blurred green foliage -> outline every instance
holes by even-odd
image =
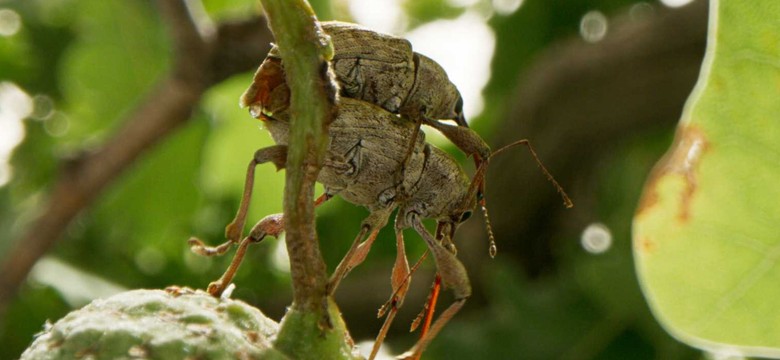
[[[58,0],[6,0],[0,7],[14,10],[22,17],[22,29],[11,37],[0,37],[0,81],[12,81],[31,95],[44,94],[53,100],[57,113],[46,119],[25,121],[26,136],[12,157],[13,181],[0,189],[0,252],[4,255],[43,203],[61,161],[108,140],[125,115],[139,103],[170,65],[170,42],[152,1]],[[144,156],[107,190],[94,205],[78,217],[50,256],[62,259],[81,271],[98,275],[127,288],[160,288],[173,284],[201,288],[220,275],[230,258],[203,259],[188,253],[186,238],[195,235],[211,243],[222,242],[224,228],[238,208],[246,167],[254,150],[273,143],[261,126],[237,106],[238,98],[251,80],[251,73],[236,76],[210,89],[190,123]],[[582,251],[576,239],[555,239],[561,245],[561,270],[554,276],[530,281],[509,258],[490,263],[483,307],[466,308],[430,347],[432,358],[694,358],[700,355],[676,343],[652,320],[636,283],[630,249],[630,221],[646,172],[670,140],[666,132],[629,144],[599,169],[599,217],[612,230],[615,241],[611,250],[599,256]],[[519,75],[537,53],[559,39],[577,35],[582,14],[597,9],[609,16],[635,2],[630,0],[525,0],[517,11],[508,15],[493,15],[487,23],[497,36],[491,79],[484,91],[486,110],[472,123],[478,132],[489,135],[502,117]],[[47,319],[58,319],[74,306],[61,298],[58,288],[75,284],[41,284],[32,279],[23,286],[0,327],[0,358],[16,358]],[[279,314],[291,297],[288,275],[273,261],[279,241],[273,239],[252,247],[234,282],[241,285],[234,296],[259,305],[263,311]],[[336,198],[318,209],[318,225],[323,254],[331,270],[344,254],[367,212]],[[255,197],[249,213],[250,221],[281,210],[284,173],[262,165],[256,175]],[[410,28],[440,18],[455,18],[467,10],[444,0],[405,0]],[[253,0],[203,0],[204,9],[216,22],[261,11]],[[382,231],[365,268],[381,267],[389,270],[395,254],[392,230]],[[345,0],[311,1],[322,19],[350,20]],[[416,236],[408,236],[409,259],[416,259],[425,247]],[[389,344],[410,344],[414,339],[391,336]],[[491,1],[479,0],[471,7],[489,10]],[[52,126],[65,124],[67,131],[52,131]],[[364,321],[378,327],[380,322],[370,317]]]

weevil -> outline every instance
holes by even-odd
[[[393,211],[399,209],[394,225],[398,250],[392,277],[393,289],[396,299],[386,320],[387,328],[402,303],[408,284],[409,267],[403,241],[403,230],[411,227],[423,237],[436,262],[445,284],[453,288],[458,300],[447,313],[454,314],[470,294],[471,290],[464,266],[444,245],[451,241],[437,241],[423,226],[422,219],[434,218],[447,223],[458,223],[469,216],[472,206],[463,199],[474,199],[474,194],[468,195],[470,180],[453,158],[443,151],[426,143],[422,135],[417,138],[401,176],[405,193],[400,192],[394,173],[400,170],[409,146],[408,139],[414,130],[414,125],[370,103],[343,97],[340,102],[338,115],[328,128],[331,141],[326,161],[317,180],[325,185],[326,193],[315,203],[320,204],[336,194],[352,203],[368,208],[370,213],[362,223],[359,232],[347,253],[330,278],[327,291],[332,294],[349,271],[364,260],[380,229],[384,227]],[[250,199],[255,166],[261,163],[271,162],[281,169],[285,164],[289,114],[285,111],[272,114],[261,110],[259,117],[278,145],[258,150],[249,166],[244,196],[235,220],[227,227],[228,238],[240,234],[245,222],[247,205]],[[222,254],[234,243],[239,242],[239,248],[233,262],[221,279],[209,285],[208,291],[217,296],[229,284],[248,245],[261,240],[268,235],[277,236],[283,229],[284,217],[280,214],[273,214],[258,222],[244,239],[231,238],[224,244],[212,248],[193,238],[190,242],[194,251],[205,255]],[[420,353],[430,340],[426,339],[419,348]],[[445,322],[451,315],[441,317]]]
[[[490,154],[490,147],[468,127],[463,111],[463,99],[457,88],[450,80],[444,69],[435,61],[422,54],[413,51],[411,43],[406,39],[378,32],[350,23],[330,21],[321,23],[323,29],[330,37],[334,47],[332,65],[343,96],[370,102],[391,112],[408,118],[415,122],[433,127],[442,133],[468,156],[473,156],[477,168]],[[267,66],[282,66],[278,50],[274,45],[266,58]],[[458,126],[450,126],[438,120],[453,120]],[[258,74],[264,70],[261,65]]]
[[[392,212],[398,209],[394,225],[398,251],[391,278],[393,290],[388,313],[371,354],[373,358],[406,294],[411,274],[404,247],[403,230],[410,227],[423,238],[436,263],[438,274],[444,285],[452,289],[456,298],[410,351],[411,358],[417,358],[451,317],[459,311],[472,292],[465,268],[457,258],[453,238],[457,226],[469,218],[477,203],[477,192],[488,162],[483,163],[470,180],[458,163],[443,151],[425,142],[423,135],[415,136],[418,125],[365,101],[341,97],[337,118],[329,126],[330,143],[327,158],[317,181],[325,185],[326,191],[314,204],[319,205],[334,195],[339,195],[349,202],[367,207],[370,211],[349,250],[330,278],[327,291],[331,295],[349,271],[364,260],[380,229],[386,225]],[[277,236],[283,229],[284,217],[280,214],[270,215],[256,224],[247,237],[239,241],[246,218],[246,211],[251,195],[255,165],[270,161],[280,168],[284,167],[290,114],[288,110],[289,92],[284,81],[283,67],[275,66],[260,72],[242,100],[242,105],[248,106],[253,117],[260,118],[278,145],[257,151],[248,168],[244,194],[236,217],[226,230],[228,242],[212,249],[196,239],[191,239],[192,250],[207,255],[224,253],[233,243],[239,243],[239,248],[231,265],[223,277],[209,286],[209,292],[217,295],[229,284],[249,243],[262,240],[267,235]],[[438,223],[435,236],[428,232],[421,222],[427,218],[435,219]]]

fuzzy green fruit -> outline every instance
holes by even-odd
[[[105,299],[98,299],[81,309],[72,312],[39,334],[28,349],[22,354],[21,359],[226,359],[287,359],[282,354],[272,348],[272,338],[278,333],[278,324],[244,302],[230,299],[217,299],[202,291],[133,290]]]

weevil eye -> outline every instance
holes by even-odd
[[[456,102],[454,110],[459,114],[457,115],[461,115],[463,111],[463,98],[460,96],[459,96]]]
[[[460,222],[463,222],[470,218],[471,214],[472,216],[472,211],[468,210],[470,211],[466,211],[463,213],[462,214],[460,218]]]

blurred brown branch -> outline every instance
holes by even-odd
[[[256,67],[270,48],[272,37],[263,18],[256,18],[240,22],[218,24],[214,36],[204,36],[199,33],[184,0],[158,0],[158,5],[162,17],[168,26],[174,49],[174,62],[170,71],[138,106],[123,121],[123,127],[102,146],[65,166],[60,176],[52,187],[52,192],[39,217],[31,223],[25,234],[15,242],[0,268],[0,314],[5,309],[37,260],[45,254],[61,237],[71,220],[92,201],[143,153],[162,141],[176,129],[187,122],[204,92],[211,86],[235,74],[248,71]]]
[[[509,110],[490,143],[496,147],[521,138],[529,138],[548,168],[570,193],[576,205],[573,210],[565,210],[554,189],[537,170],[531,159],[523,154],[506,155],[494,160],[489,173],[487,195],[495,232],[499,238],[500,251],[509,252],[520,259],[529,276],[537,276],[554,271],[556,246],[550,239],[576,236],[590,222],[596,221],[597,205],[594,199],[593,176],[597,173],[600,163],[614,155],[612,151],[627,141],[675,127],[679,120],[683,106],[697,79],[705,48],[707,25],[707,1],[699,0],[681,8],[671,9],[659,7],[642,19],[636,19],[628,14],[610,20],[609,31],[603,40],[592,45],[576,37],[559,43],[539,55],[520,79]],[[470,241],[465,246],[479,246],[473,250],[460,253],[484,257],[487,242]],[[467,233],[479,238],[482,229],[471,224]]]

